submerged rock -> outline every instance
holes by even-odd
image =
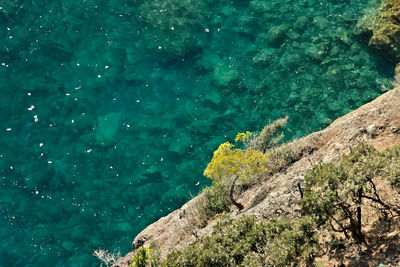
[[[287,32],[289,28],[289,26],[285,24],[284,24],[270,28],[267,34],[267,40],[269,44],[273,47],[280,47],[283,43],[285,40],[287,36]]]
[[[115,142],[115,138],[118,130],[121,123],[121,113],[112,112],[104,116],[99,116],[97,119],[97,126],[95,129],[95,137],[96,143],[102,146],[109,146]]]
[[[228,86],[231,81],[236,79],[238,75],[238,73],[236,69],[230,64],[226,64],[222,62],[219,62],[216,66],[215,68],[212,76],[217,85],[224,86]]]
[[[294,27],[297,31],[301,32],[301,33],[305,31],[310,22],[309,23],[309,18],[305,16],[301,16],[297,18],[295,22]]]
[[[400,1],[396,0],[385,0],[375,14],[364,16],[358,23],[356,30],[356,34],[366,34],[370,35],[369,46],[397,60],[400,59]]]

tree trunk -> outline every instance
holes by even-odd
[[[235,201],[233,197],[233,195],[235,184],[237,180],[239,177],[240,176],[236,176],[233,181],[231,185],[230,190],[229,197],[232,204],[236,206],[239,210],[242,210],[244,208],[242,204]]]
[[[303,199],[303,190],[301,186],[300,181],[297,185],[297,187],[298,187],[301,199]]]
[[[363,190],[364,189],[360,188],[357,193],[358,198],[357,205],[356,215],[357,215],[356,221],[352,220],[351,221],[351,228],[352,234],[355,240],[359,243],[361,243],[365,241],[364,236],[362,233],[362,210],[361,206],[362,202]]]

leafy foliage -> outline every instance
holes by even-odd
[[[202,202],[202,208],[204,214],[207,218],[228,209],[229,203],[235,205],[240,211],[244,206],[236,201],[233,196],[236,183],[247,185],[255,181],[267,173],[268,169],[275,170],[273,166],[276,162],[271,162],[269,155],[262,148],[271,148],[278,143],[282,136],[272,139],[276,132],[286,124],[287,118],[277,120],[270,125],[265,126],[260,135],[255,135],[249,131],[242,133],[238,133],[234,142],[243,142],[245,149],[241,149],[228,142],[221,144],[218,149],[214,152],[213,157],[204,172],[205,176],[213,181],[213,186],[205,190],[205,198]],[[282,153],[277,153],[273,152],[274,158],[280,161],[286,161],[280,157]],[[279,162],[280,167],[283,163]],[[287,152],[282,150],[283,154]]]
[[[252,250],[257,250],[257,245],[262,247],[266,244],[265,231],[265,225],[257,224],[254,217],[244,217],[237,221],[234,221],[230,219],[226,219],[219,222],[215,226],[211,235],[207,237],[199,238],[195,243],[184,250],[175,252],[169,255],[165,263],[165,266],[228,266],[231,264],[238,264],[243,260],[244,256]]]
[[[384,158],[386,159],[385,165],[383,171],[384,174],[387,178],[392,188],[399,190],[400,188],[400,145],[396,145],[386,150],[382,153]]]
[[[265,169],[268,160],[268,156],[256,150],[249,148],[244,151],[236,148],[233,144],[227,142],[220,145],[218,149],[214,153],[213,157],[204,172],[204,174],[207,178],[212,179],[214,183],[221,183],[227,178],[235,176],[239,176],[239,182],[248,182],[253,180],[261,175]]]
[[[158,259],[153,251],[149,248],[141,247],[134,254],[130,264],[129,267],[148,267],[146,266],[154,267],[159,266],[159,264]]]
[[[210,218],[216,214],[221,213],[225,211],[229,211],[229,207],[230,203],[228,196],[229,196],[229,189],[227,185],[219,183],[217,183],[212,186],[204,189],[200,201],[200,209],[202,213],[206,218]]]
[[[318,247],[317,236],[314,230],[314,226],[310,218],[303,218],[296,220],[287,220],[273,219],[266,223],[258,222],[254,216],[244,216],[237,220],[233,220],[229,218],[225,218],[216,224],[210,236],[200,238],[187,248],[179,251],[175,251],[168,255],[167,259],[162,266],[264,266],[268,265],[279,266],[296,266],[299,262],[303,262],[312,259],[312,255],[318,251]]]
[[[319,226],[329,223],[335,231],[343,232],[347,236],[349,231],[357,242],[361,242],[365,239],[361,230],[362,224],[363,212],[362,208],[366,205],[385,215],[389,211],[396,210],[396,207],[387,203],[381,197],[376,186],[376,177],[383,176],[389,180],[393,186],[397,185],[400,167],[399,148],[393,148],[382,153],[369,146],[361,143],[351,154],[343,157],[337,165],[330,163],[317,165],[305,175],[305,181],[304,196],[302,200],[302,211],[306,214],[313,216]]]
[[[296,220],[284,219],[273,219],[268,222],[267,234],[269,241],[265,249],[265,265],[270,266],[298,266],[298,262],[311,263],[315,254],[319,251],[318,237],[315,230],[316,229],[315,224],[311,217],[306,216]]]
[[[239,132],[235,138],[235,140],[234,140],[236,143],[241,142],[245,145],[246,148],[250,146],[251,142],[255,135],[251,132],[247,131],[245,132]]]

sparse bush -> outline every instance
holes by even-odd
[[[308,149],[307,144],[299,144],[295,142],[290,143],[286,143],[281,145],[277,147],[272,148],[267,151],[270,160],[269,163],[268,170],[271,174],[276,172],[296,161],[300,159],[304,153],[308,153]]]
[[[396,145],[386,150],[382,153],[384,158],[386,159],[386,163],[383,170],[384,175],[386,176],[392,188],[399,190],[400,188],[400,146]]]
[[[205,188],[203,191],[203,195],[200,196],[199,204],[199,208],[206,219],[212,217],[216,214],[221,213],[225,211],[229,211],[229,207],[230,203],[229,198],[229,187],[226,185],[217,183],[212,186]]]
[[[274,137],[279,130],[283,128],[286,124],[289,117],[285,117],[280,119],[276,120],[270,124],[266,125],[262,130],[259,135],[254,136],[253,140],[251,140],[251,144],[250,142],[251,147],[264,153],[269,149],[278,145],[279,143],[283,138],[283,134],[279,135],[278,137]]]
[[[396,187],[400,167],[399,148],[393,148],[381,153],[375,150],[374,148],[364,144],[359,144],[353,153],[343,157],[337,165],[330,163],[317,165],[305,175],[305,181],[304,196],[302,200],[302,213],[311,215],[319,226],[329,223],[334,231],[343,232],[347,238],[349,232],[357,242],[364,242],[364,235],[362,231],[363,210],[366,206],[379,212],[386,218],[388,212],[394,211],[398,212],[398,209],[392,204],[387,203],[382,197],[376,186],[376,179],[381,176],[389,180],[394,187]]]
[[[130,267],[154,267],[159,266],[159,262],[158,259],[155,254],[150,248],[142,247],[138,249],[137,249],[134,254],[129,266]]]
[[[285,220],[275,219],[271,220],[266,223],[260,222],[253,216],[244,216],[237,220],[233,220],[229,218],[224,218],[214,226],[213,230],[210,236],[202,237],[198,239],[186,249],[172,252],[163,264],[163,266],[271,266],[295,266],[301,262],[311,262],[314,254],[318,251],[318,247],[317,236],[314,230],[314,226],[310,218],[303,218],[296,220]]]

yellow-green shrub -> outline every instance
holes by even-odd
[[[245,183],[249,182],[260,176],[264,172],[268,162],[268,156],[257,150],[250,148],[244,150],[236,148],[233,144],[227,142],[220,145],[218,149],[214,153],[213,157],[204,172],[204,174],[207,178],[212,179],[214,183],[221,183],[227,178],[235,176],[239,176],[239,181]]]
[[[130,263],[129,267],[144,267],[148,266],[153,267],[159,266],[159,264],[158,259],[153,251],[149,248],[142,247],[138,249],[137,249]]]
[[[212,180],[213,185],[204,191],[201,209],[207,218],[212,216],[219,212],[228,210],[230,203],[236,206],[239,210],[243,209],[243,205],[235,201],[234,197],[234,190],[238,184],[247,186],[269,172],[276,170],[273,166],[276,162],[271,160],[269,151],[279,143],[283,136],[282,134],[274,138],[275,134],[287,123],[287,117],[279,119],[264,127],[260,134],[254,134],[249,131],[238,133],[235,139],[236,143],[240,142],[244,144],[244,149],[239,148],[229,142],[222,143],[214,153],[211,161],[208,165],[204,172],[204,176]],[[270,155],[272,155],[277,156],[277,152]]]
[[[245,132],[239,132],[236,137],[235,140],[236,143],[241,142],[245,145],[246,148],[251,146],[251,143],[255,136],[252,132],[247,131]]]

